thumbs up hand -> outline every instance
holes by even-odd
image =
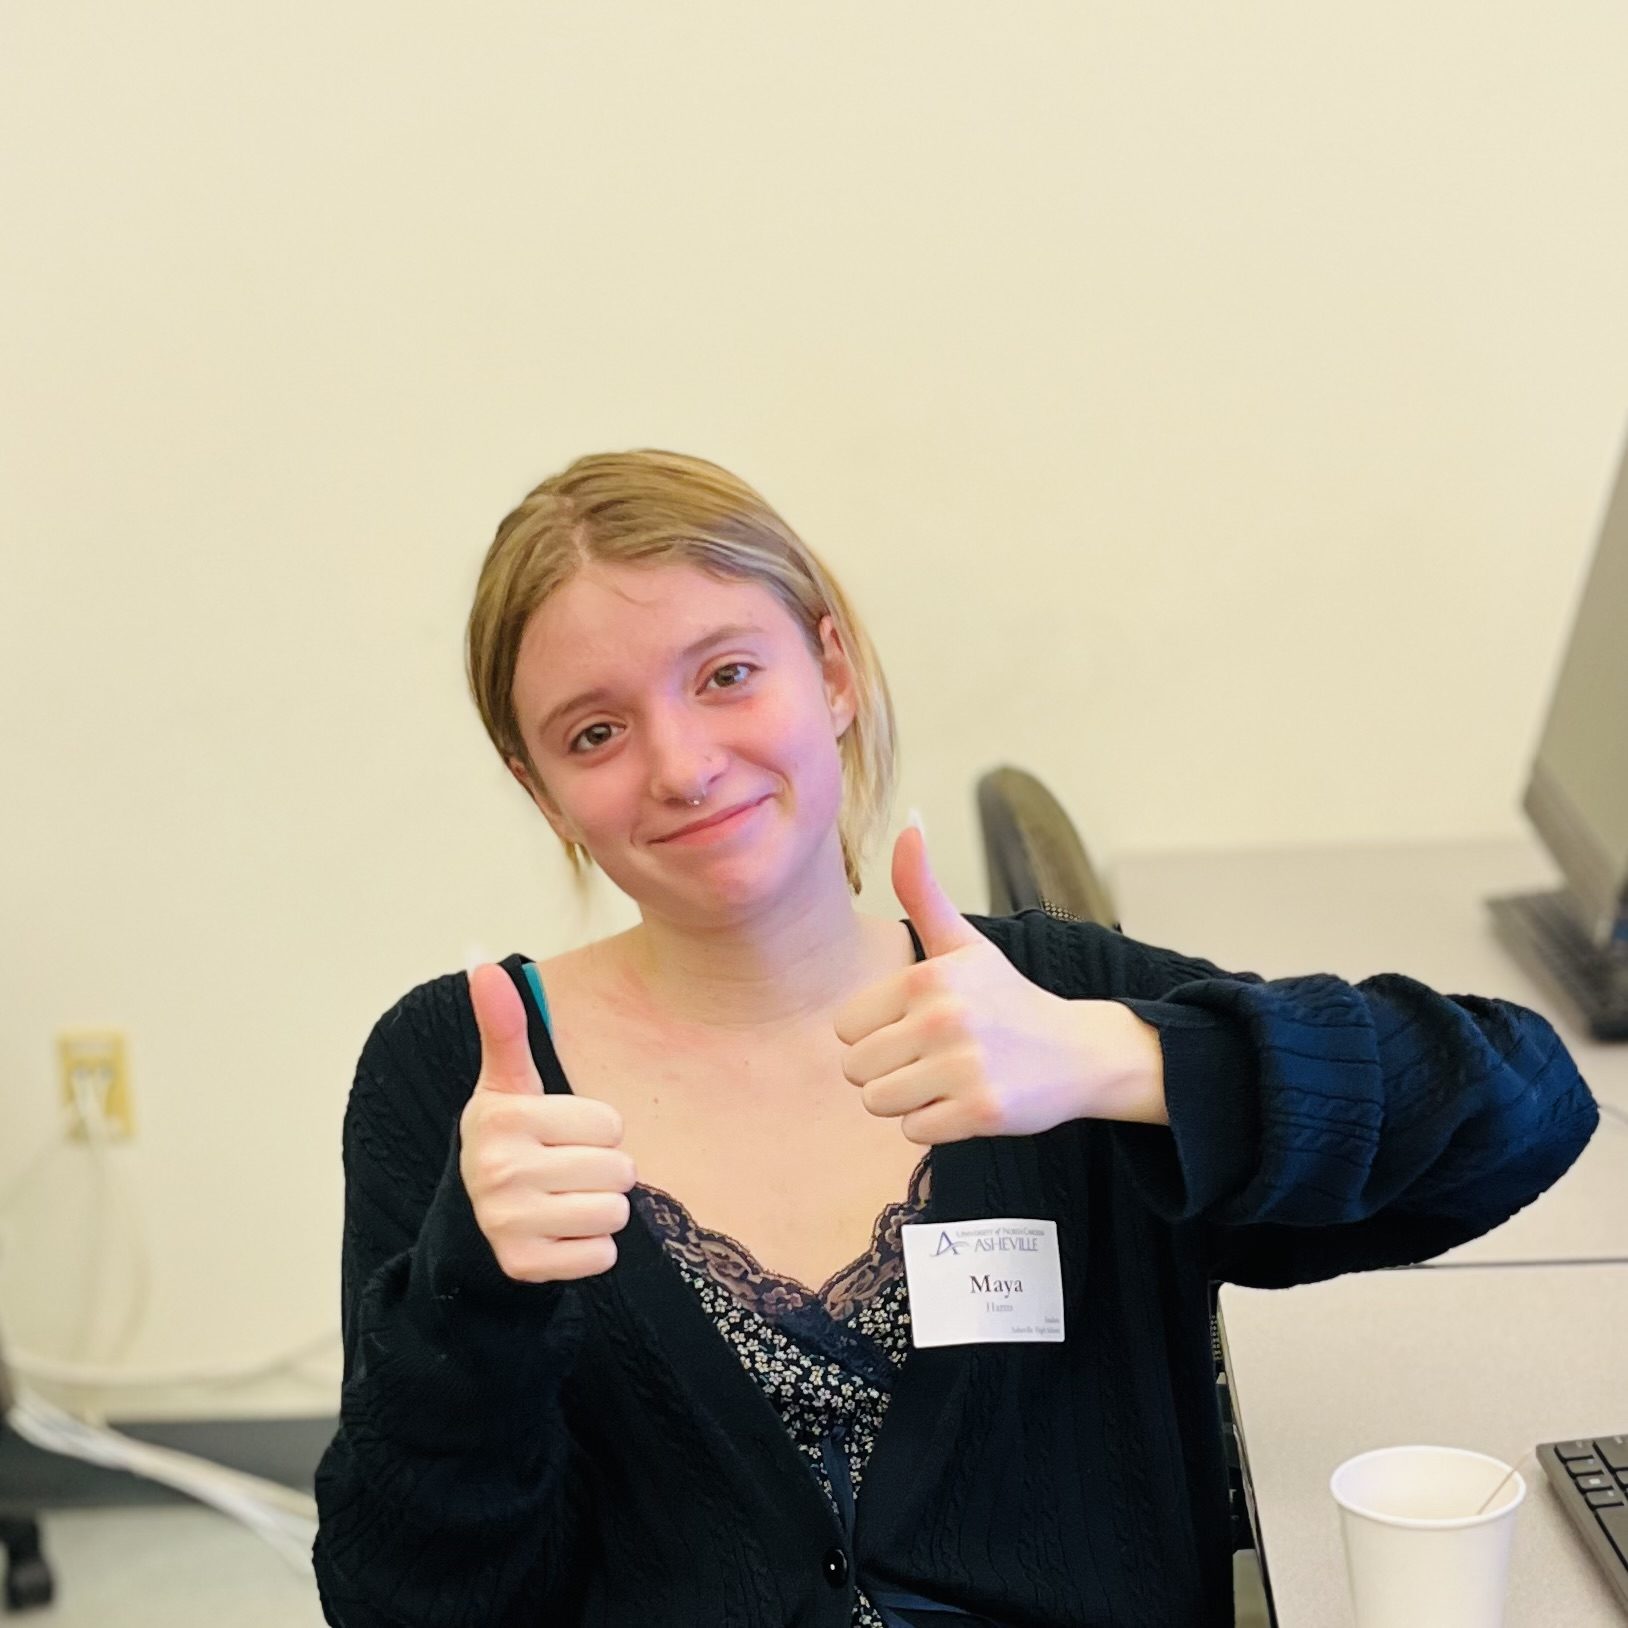
[[[931,871],[922,830],[908,825],[895,842],[892,869],[893,887],[929,958],[864,990],[836,1013],[835,1030],[847,1049],[842,1069],[873,1116],[899,1118],[905,1139],[924,1146],[979,1137],[1038,1134],[1075,1117],[1106,1117],[1166,1122],[1158,1034],[1127,1007],[1110,1000],[1068,1000],[1042,989],[1023,976],[999,948],[957,912]]]
[[[525,1282],[563,1281],[596,1275],[612,1268],[619,1254],[614,1236],[629,1220],[628,1192],[637,1182],[633,1159],[619,1149],[624,1129],[620,1113],[608,1103],[571,1094],[546,1095],[529,1048],[525,1006],[505,970],[485,963],[468,973],[470,997],[481,1039],[482,1068],[460,1119],[460,1173],[477,1221],[504,1273]]]

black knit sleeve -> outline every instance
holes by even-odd
[[[460,1176],[458,1118],[479,1073],[479,1034],[463,973],[420,985],[380,1019],[365,1042],[347,1105],[343,1136],[345,1196],[341,1286],[344,1364],[339,1427],[316,1472],[319,1529],[312,1555],[324,1614],[338,1628],[445,1628],[537,1623],[540,1606],[568,1575],[576,1517],[563,1488],[568,1446],[557,1397],[582,1341],[583,1311],[573,1284],[524,1284],[503,1273],[479,1227]]]
[[[1553,1184],[1577,1158],[1598,1125],[1598,1107],[1561,1039],[1543,1016],[1507,1000],[1438,992],[1401,973],[1384,973],[1352,983],[1324,972],[1268,980],[1145,944],[1091,923],[1046,924],[1061,937],[1056,971],[1078,993],[1119,1000],[1158,1031],[1169,1127],[1115,1123],[1109,1128],[1122,1164],[1141,1198],[1170,1223],[1198,1228],[1215,1278],[1267,1288],[1428,1259],[1497,1227]]]

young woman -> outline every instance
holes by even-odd
[[[586,457],[537,487],[497,530],[468,623],[469,682],[489,737],[583,874],[597,866],[639,906],[638,926],[537,964],[520,954],[416,987],[377,1021],[362,1051],[346,1115],[342,1423],[318,1471],[317,1574],[327,1620],[343,1628],[863,1625],[1218,1625],[1232,1622],[1229,1526],[1208,1332],[1210,1282],[1287,1285],[1426,1258],[1496,1226],[1563,1174],[1598,1123],[1594,1101],[1549,1024],[1508,1001],[1441,995],[1397,973],[1349,984],[1325,974],[1267,981],[1034,910],[1003,918],[959,915],[934,880],[919,830],[899,836],[892,870],[903,918],[856,910],[861,854],[890,807],[892,710],[876,655],[836,582],[756,491],[701,459],[649,451]]]

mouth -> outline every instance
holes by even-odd
[[[721,836],[726,828],[732,829],[743,823],[747,815],[769,799],[770,793],[737,805],[654,840],[659,843],[678,841],[694,837],[703,837],[715,832]]]

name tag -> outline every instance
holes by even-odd
[[[960,1222],[903,1224],[901,1231],[914,1347],[920,1348],[971,1343],[1014,1342],[1061,1342],[1064,1338],[1062,1282],[1055,1221],[1000,1218]]]

